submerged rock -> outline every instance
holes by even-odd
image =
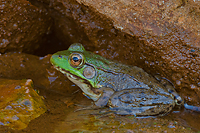
[[[33,119],[38,117],[46,111],[46,107],[43,101],[41,96],[38,95],[36,91],[34,91],[32,85],[32,81],[31,79],[23,80],[16,80],[0,79],[0,117],[0,125],[7,126],[13,129],[18,129],[18,130],[26,128],[29,122]]]

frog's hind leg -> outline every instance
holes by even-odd
[[[167,79],[160,76],[161,75],[156,75],[154,76],[162,85],[163,83],[163,85],[174,98],[175,101],[178,106],[179,104],[179,108],[181,106],[183,106],[187,109],[195,111],[200,112],[200,107],[198,106],[189,105],[186,103],[184,101],[181,97],[175,90],[174,88],[175,88],[173,84]]]
[[[174,85],[170,82],[172,81],[167,80],[169,79],[164,78],[159,75],[155,75],[154,77],[162,84],[163,84],[163,85],[167,90],[174,98],[176,105],[177,105],[183,106],[184,105],[184,101],[181,97],[176,91]]]

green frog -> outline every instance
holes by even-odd
[[[123,64],[113,61],[107,59],[101,56],[85,50],[81,43],[73,43],[68,49],[64,51],[60,51],[52,55],[50,61],[55,68],[59,71],[66,75],[71,81],[81,88],[81,89],[86,96],[94,101],[95,105],[101,107],[107,106],[113,111],[118,114],[123,115],[150,116],[163,115],[171,111],[175,105],[183,105],[183,100],[177,93],[172,85],[164,81],[160,81],[155,78],[144,71],[143,69],[136,66],[131,66]]]

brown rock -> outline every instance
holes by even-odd
[[[38,117],[46,111],[46,107],[41,97],[33,90],[32,85],[32,80],[28,79],[29,80],[16,80],[0,79],[0,106],[0,125],[8,126],[13,129],[17,129],[20,130],[27,127],[28,123],[33,119],[37,118]]]
[[[10,51],[15,51],[32,52],[39,47],[43,40],[42,40],[45,34],[48,33],[48,29],[51,25],[50,18],[45,10],[32,5],[31,3],[25,0],[15,0],[9,1],[5,0],[1,0],[0,3],[0,12],[1,10],[0,19],[0,52],[2,53]]]
[[[26,54],[20,53],[22,54],[16,53],[5,53],[7,54],[0,55],[0,74],[1,78],[18,79],[27,79],[29,78],[33,80],[35,86],[39,87],[41,90],[46,89],[52,90],[50,89],[52,89],[59,93],[63,95],[68,94],[70,94],[75,91],[75,89],[71,89],[74,87],[67,89],[68,87],[72,85],[72,84],[68,79],[67,81],[67,77],[62,74],[58,74],[61,73],[54,69],[50,63],[50,55],[48,56],[43,57],[39,58],[40,57],[28,54]]]

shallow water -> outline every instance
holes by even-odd
[[[31,121],[27,128],[20,131],[16,131],[3,127],[0,128],[0,132],[4,132],[21,133],[26,132],[30,133],[47,132],[57,133],[76,132],[165,132],[195,132],[200,131],[199,122],[200,124],[200,113],[196,113],[185,109],[175,109],[170,113],[165,116],[157,117],[137,118],[133,116],[125,116],[115,115],[114,113],[110,113],[105,109],[83,109],[90,106],[93,104],[92,100],[86,98],[82,93],[77,86],[72,85],[71,88],[75,89],[74,93],[70,94],[60,94],[50,90],[44,89],[40,89],[40,94],[45,97],[45,101],[47,105],[48,111],[44,114],[37,118]]]

